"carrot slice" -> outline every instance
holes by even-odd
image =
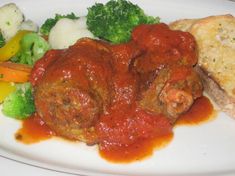
[[[20,83],[27,82],[29,78],[30,73],[32,68],[29,66],[24,64],[20,64],[9,62],[3,62],[1,63],[0,64],[0,81],[13,82]]]

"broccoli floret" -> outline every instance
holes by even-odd
[[[5,39],[3,37],[2,33],[0,31],[0,48],[4,46],[5,44]]]
[[[155,18],[151,16],[147,16],[141,8],[137,5],[131,3],[131,2],[124,0],[111,0],[105,4],[97,3],[88,9],[87,22],[88,29],[97,37],[107,40],[113,43],[119,43],[126,42],[130,39],[132,30],[134,27],[140,24],[148,24],[159,23],[159,18],[157,17]]]
[[[55,26],[56,22],[60,19],[65,18],[73,19],[77,19],[80,17],[78,17],[73,13],[65,15],[56,14],[54,18],[51,18],[47,19],[41,27],[40,29],[40,33],[47,36],[48,34],[49,36],[49,33],[52,27]]]
[[[49,50],[50,48],[50,47],[47,41],[36,33],[29,33],[25,35],[24,36],[20,42],[20,49],[16,56],[11,59],[13,62],[25,64],[32,65],[45,54],[45,52]]]
[[[11,117],[17,119],[24,119],[28,117],[33,113],[35,112],[34,99],[33,101],[32,91],[30,83],[25,83],[21,84],[18,84],[16,90],[6,97],[3,103],[2,110],[3,114],[9,117]]]

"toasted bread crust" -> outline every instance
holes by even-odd
[[[173,22],[169,24],[170,29],[174,30],[189,31],[189,30],[191,27],[198,19],[180,19],[182,20],[178,20]]]
[[[218,106],[221,111],[225,112],[230,116],[234,118],[235,118],[235,99],[227,95],[227,93],[221,88],[219,84],[218,84],[210,77],[209,73],[205,70],[203,70],[200,66],[196,65],[195,69],[199,75],[202,81],[204,88],[205,91],[210,97]]]

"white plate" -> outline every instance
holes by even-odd
[[[165,175],[196,175],[200,176],[205,175],[235,175],[235,121],[221,112],[215,120],[199,126],[189,127],[178,127],[174,129],[174,139],[169,145],[160,151],[156,151],[152,157],[143,161],[129,164],[112,164],[102,159],[98,154],[96,146],[89,147],[81,143],[71,143],[58,139],[54,139],[31,145],[26,145],[19,143],[14,140],[14,134],[21,124],[14,120],[7,118],[0,114],[0,155],[21,162],[53,170],[84,175],[133,175],[138,176],[142,175],[146,176]],[[206,0],[202,1],[184,0],[143,0],[145,1],[137,0],[136,2],[150,15],[160,16],[162,21],[167,23],[176,19],[185,18],[195,18],[213,15],[230,13],[234,15],[235,11],[235,3],[223,0]],[[64,13],[74,12],[80,15],[85,15],[88,7],[95,3],[95,1],[79,0],[40,0],[36,1],[30,0],[1,0],[0,5],[11,2],[16,2],[18,6],[22,9],[26,17],[31,19],[41,24],[46,18],[54,16],[55,13]]]

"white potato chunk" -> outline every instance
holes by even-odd
[[[67,48],[72,45],[76,43],[77,40],[81,38],[86,37],[94,38],[93,34],[87,29],[86,21],[86,17],[82,17],[76,20],[75,20],[64,18],[59,20],[56,24],[51,30],[49,34],[49,43],[53,49],[62,49]]]
[[[16,34],[19,29],[20,25],[24,20],[24,16],[20,9],[13,3],[10,3],[5,5],[1,7],[0,8],[0,30],[5,40],[7,41]]]
[[[37,24],[30,20],[25,20],[27,21],[23,21],[20,26],[20,30],[25,30],[37,32],[38,31],[38,27]]]

